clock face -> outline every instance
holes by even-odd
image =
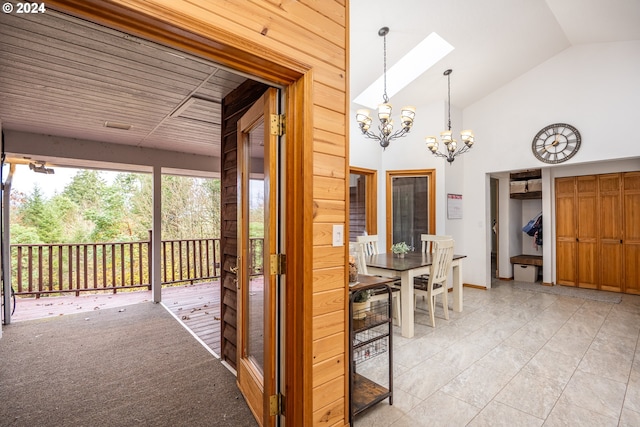
[[[554,164],[561,163],[568,160],[578,152],[581,142],[581,136],[578,130],[574,127],[570,125],[562,123],[558,123],[547,126],[538,132],[534,138],[532,144],[532,150],[534,155],[540,160],[546,163]]]

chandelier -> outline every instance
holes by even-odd
[[[389,31],[389,27],[382,27],[378,32],[379,36],[383,37],[384,41],[384,69],[383,76],[384,84],[383,103],[378,106],[378,118],[380,122],[378,129],[379,133],[375,133],[370,130],[372,119],[370,115],[370,111],[365,109],[359,109],[356,113],[356,119],[363,135],[371,139],[377,140],[382,147],[386,148],[392,140],[405,136],[410,131],[413,124],[415,113],[415,107],[407,106],[402,108],[400,120],[402,128],[393,132],[393,121],[391,118],[392,108],[387,93],[387,87],[386,74],[387,70],[386,55],[386,36]]]
[[[460,133],[462,141],[464,145],[458,149],[456,140],[452,138],[451,125],[451,95],[450,74],[452,73],[452,69],[448,69],[443,74],[448,78],[448,130],[440,133],[441,142],[445,145],[445,152],[444,154],[438,151],[439,145],[437,138],[434,136],[427,136],[425,139],[427,147],[435,156],[445,158],[450,164],[454,161],[455,157],[468,151],[472,146],[474,142],[474,136],[472,130],[464,130]]]

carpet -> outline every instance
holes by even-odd
[[[536,292],[540,292],[570,297],[580,298],[598,301],[602,302],[619,304],[622,299],[621,295],[617,293],[605,291],[578,288],[558,285],[556,286],[545,286],[538,283],[534,283],[517,281],[513,281],[513,287],[527,291]]]
[[[253,416],[237,387],[235,376],[193,338],[162,306],[148,302],[125,307],[15,323],[4,327],[0,349],[0,424],[4,426],[211,426],[257,426]]]

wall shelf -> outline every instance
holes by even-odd
[[[533,170],[529,170],[511,173],[510,178],[511,186],[510,199],[517,199],[525,200],[532,199],[542,199],[542,191],[537,190],[531,191],[528,187],[529,180],[541,180],[541,169],[535,169]]]

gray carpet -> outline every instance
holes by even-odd
[[[54,318],[14,323],[5,327],[0,343],[0,425],[5,426],[228,426],[253,426],[257,425],[235,382],[235,376],[195,340],[162,306],[151,303],[143,303],[120,309],[109,309]]]
[[[524,290],[534,292],[540,292],[564,296],[570,297],[581,298],[603,302],[619,304],[622,299],[621,295],[617,293],[605,291],[586,289],[572,287],[559,285],[553,286],[545,286],[539,283],[522,282],[518,281],[513,281],[513,287]]]

